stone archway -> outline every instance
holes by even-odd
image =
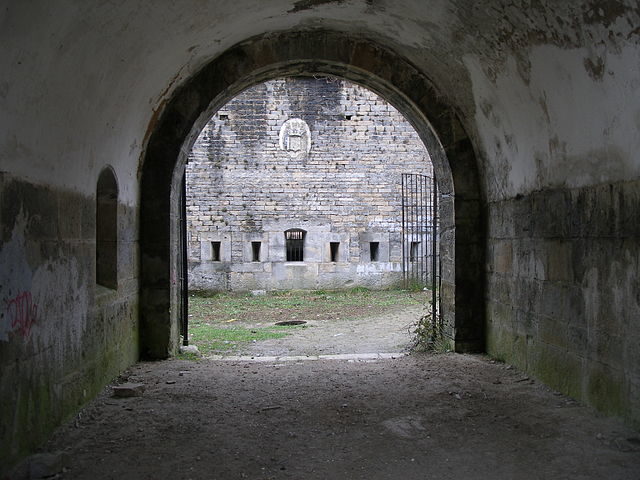
[[[177,197],[186,155],[201,129],[214,112],[245,88],[270,79],[294,75],[319,74],[339,76],[367,87],[391,103],[412,123],[431,155],[442,198],[441,207],[442,308],[446,333],[452,339],[456,352],[482,351],[484,347],[484,278],[483,274],[485,243],[484,206],[475,154],[470,140],[453,107],[443,102],[436,88],[428,78],[400,56],[378,44],[341,33],[308,31],[273,34],[250,39],[235,46],[210,62],[175,91],[156,124],[149,127],[151,132],[143,160],[141,183],[140,238],[141,269],[140,304],[141,325],[140,338],[142,355],[152,358],[166,358],[178,345],[177,287],[173,273],[178,248],[174,236],[177,229]]]

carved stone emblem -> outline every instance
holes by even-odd
[[[311,139],[310,130],[307,124],[303,119],[294,118],[286,121],[281,127],[279,137],[279,143],[280,149],[285,151],[292,157],[296,158],[307,154],[310,152],[311,144]]]

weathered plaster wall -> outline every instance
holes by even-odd
[[[0,397],[4,406],[0,412],[0,464],[6,465],[14,458],[34,448],[57,425],[95,395],[107,381],[138,357],[137,283],[136,275],[137,249],[134,233],[136,223],[133,210],[121,204],[118,208],[119,226],[118,291],[95,285],[95,198],[25,182],[6,174],[0,174],[0,216],[2,223],[0,234],[0,363]]]
[[[427,12],[419,1],[401,3],[347,1],[298,3],[284,0],[268,3],[252,0],[235,3],[189,1],[179,6],[85,3],[80,6],[72,0],[61,0],[54,5],[46,2],[31,4],[16,1],[2,10],[0,69],[7,73],[0,82],[0,103],[6,128],[0,132],[5,164],[16,175],[43,183],[69,186],[90,194],[90,182],[105,163],[113,164],[120,180],[123,202],[130,203],[137,199],[137,178],[131,164],[139,161],[148,131],[165,101],[182,82],[211,59],[239,41],[268,32],[301,29],[323,29],[350,32],[355,38],[371,38],[399,52],[441,86],[440,93],[457,106],[484,159],[487,194],[496,190],[515,196],[520,179],[526,177],[526,189],[537,188],[531,161],[519,162],[533,141],[542,152],[550,148],[541,133],[557,138],[557,149],[566,144],[568,155],[582,158],[575,146],[587,137],[597,151],[612,137],[628,146],[623,151],[633,151],[633,142],[625,141],[624,130],[637,124],[626,93],[634,89],[637,81],[637,4],[633,0],[557,2],[520,2],[444,0],[431,3]],[[605,138],[597,118],[620,116],[620,123],[611,125]],[[624,160],[614,169],[620,178],[630,169]],[[557,175],[550,159],[547,174],[546,181]],[[505,127],[504,133],[491,126],[497,121]]]
[[[189,288],[211,290],[231,290],[364,287],[381,288],[400,285],[402,281],[401,194],[401,173],[412,173],[433,176],[429,154],[414,129],[392,105],[363,87],[334,78],[297,77],[270,81],[246,90],[222,107],[201,132],[192,150],[187,167],[187,213],[189,244]],[[310,150],[295,155],[281,148],[279,134],[284,123],[295,118],[305,120],[310,130]],[[305,229],[304,262],[287,262],[284,231],[292,228]],[[426,233],[405,239],[408,257],[410,241],[420,241],[424,264],[430,265],[430,234]],[[261,242],[260,261],[252,261],[251,241]],[[369,249],[372,241],[379,243],[379,257],[372,262]],[[220,258],[213,261],[211,241],[221,242]],[[331,261],[330,242],[339,243],[336,261]],[[421,216],[420,222],[426,225],[430,220]]]
[[[634,99],[640,84],[640,52],[631,42],[618,45],[606,45],[599,54],[586,47],[566,49],[553,46],[534,47],[517,57],[508,56],[498,70],[488,75],[477,60],[467,56],[465,61],[471,74],[476,105],[476,123],[490,161],[486,174],[488,199],[501,199],[529,193],[545,188],[573,188],[602,183],[622,181],[640,176],[640,138],[637,134],[640,123],[640,107]],[[599,68],[594,72],[593,62],[598,62]],[[625,37],[631,34],[626,28],[622,33]]]
[[[559,390],[581,399],[609,413],[623,415],[640,425],[640,371],[639,352],[640,306],[638,291],[640,248],[638,207],[640,166],[640,101],[640,51],[638,47],[638,11],[625,8],[621,2],[606,2],[584,12],[584,24],[550,40],[549,44],[531,44],[489,63],[475,55],[465,56],[476,104],[475,124],[486,155],[485,179],[488,200],[487,311],[487,351],[530,372]]]

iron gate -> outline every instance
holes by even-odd
[[[437,287],[440,281],[440,272],[438,226],[438,197],[435,179],[425,175],[404,173],[402,177],[402,256],[403,278],[405,288],[425,287],[431,291],[434,313],[437,308]]]
[[[183,174],[181,185],[181,191],[179,209],[179,227],[180,225],[179,241],[180,247],[178,255],[178,260],[180,264],[179,269],[179,279],[181,291],[179,298],[179,306],[182,318],[181,333],[183,337],[183,346],[188,346],[189,342],[188,333],[189,329],[188,320],[188,303],[189,299],[188,290],[188,244],[187,221],[186,196],[186,170]]]

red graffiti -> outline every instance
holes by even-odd
[[[11,321],[11,328],[24,338],[26,338],[30,335],[31,329],[36,320],[37,314],[37,305],[33,303],[31,292],[24,292],[11,299],[6,301],[7,307]]]

